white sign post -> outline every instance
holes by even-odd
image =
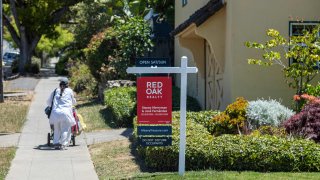
[[[187,67],[187,62],[188,60],[186,56],[181,57],[181,67],[131,67],[127,68],[127,73],[136,74],[141,74],[145,73],[150,74],[154,73],[159,74],[164,73],[162,74],[174,73],[181,74],[181,84],[180,89],[181,87],[180,104],[180,137],[179,158],[179,175],[184,175],[185,169],[185,161],[186,139],[186,110],[187,88],[187,74],[190,73],[197,73],[198,69],[195,67]]]

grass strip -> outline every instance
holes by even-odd
[[[94,163],[95,169],[100,179],[154,179],[158,180],[167,179],[173,180],[188,179],[192,180],[195,179],[203,179],[232,180],[236,179],[243,180],[258,180],[256,179],[272,180],[276,179],[282,180],[286,180],[307,179],[316,180],[320,178],[320,173],[316,172],[301,172],[297,173],[287,172],[262,172],[242,171],[238,172],[232,171],[218,171],[214,170],[198,171],[186,171],[184,176],[180,176],[177,172],[154,172],[150,170],[146,170],[141,164],[141,160],[132,154],[131,142],[128,140],[122,140],[120,141],[115,141],[103,143],[92,145],[89,148],[92,159]]]
[[[244,171],[240,172],[230,171],[220,171],[209,170],[205,171],[187,171],[184,176],[179,176],[178,172],[150,173],[145,173],[135,177],[134,179],[155,179],[153,180],[162,179],[178,180],[183,179],[206,179],[229,180],[235,180],[233,179],[242,180],[255,180],[259,179],[268,180],[275,180],[273,179],[282,180],[287,180],[308,179],[313,180],[319,179],[319,177],[320,173],[313,173],[303,172],[299,173],[283,172],[278,172],[266,173],[258,172]]]
[[[14,158],[16,150],[16,148],[12,147],[8,148],[0,148],[0,180],[5,179],[5,178],[8,173],[12,159]]]
[[[131,142],[128,140],[118,140],[120,141],[115,141],[103,143],[92,145],[89,148],[92,160],[94,163],[95,169],[100,179],[116,179],[131,178],[136,174],[140,172],[140,169],[136,162],[136,158],[132,155],[130,146]]]
[[[26,120],[26,118],[30,103],[30,101],[14,101],[8,100],[3,103],[0,103],[0,125],[1,123],[0,129],[0,133],[10,133],[21,132],[22,127],[24,123]]]
[[[105,109],[105,106],[100,103],[100,102],[90,100],[92,101],[82,101],[78,102],[77,108],[77,112],[82,116],[84,121],[86,125],[86,130],[84,131],[90,132],[90,131],[106,129],[110,129],[110,127],[108,124],[108,114]]]

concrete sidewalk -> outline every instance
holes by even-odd
[[[85,142],[82,136],[84,135],[76,137],[76,142],[77,146],[73,147],[68,147],[68,150],[61,151],[59,150],[54,150],[46,145],[47,139],[47,134],[50,130],[48,120],[44,113],[44,109],[46,106],[46,101],[50,94],[59,84],[58,77],[52,77],[45,79],[41,79],[35,89],[34,99],[32,102],[27,116],[27,120],[21,133],[15,158],[12,162],[9,173],[6,178],[9,180],[41,180],[45,179],[54,180],[86,180],[90,179],[91,180],[98,179]]]

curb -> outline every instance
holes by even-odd
[[[12,80],[16,79],[20,77],[20,76],[19,72],[18,74],[16,74],[12,76],[6,78],[5,80]]]

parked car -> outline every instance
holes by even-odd
[[[5,52],[3,57],[3,61],[5,66],[11,66],[13,62],[13,61],[18,60],[19,60],[20,54],[17,52]]]

